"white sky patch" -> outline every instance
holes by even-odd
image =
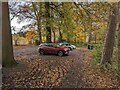
[[[78,4],[78,0],[72,0],[77,4]]]
[[[15,31],[12,30],[12,34],[15,32],[19,32],[22,27],[30,23],[25,22],[17,23],[17,18],[14,18],[11,22],[11,28],[12,26],[15,27]]]
[[[2,2],[9,2],[7,1],[12,2],[19,2],[26,1],[30,1],[33,2],[31,1],[36,2],[45,2],[49,0],[46,0],[0,0]],[[93,1],[96,2],[116,2],[120,1],[120,0],[93,0],[92,3]],[[50,0],[48,1],[51,2],[74,2],[74,0]],[[76,0],[79,2],[91,2],[89,0]]]
[[[15,26],[17,28],[23,28],[21,27],[25,24],[23,22],[19,23],[17,23],[17,18],[13,19],[11,22],[11,26]]]

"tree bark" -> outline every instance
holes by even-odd
[[[33,9],[37,22],[37,27],[38,31],[37,29],[38,34],[39,44],[42,43],[42,39],[41,30],[41,19],[42,15],[41,17],[42,11],[41,7],[42,5],[40,1],[39,4],[39,9],[41,10],[38,10],[35,3],[33,1],[32,3]]]
[[[2,2],[0,0],[0,89],[2,89]]]
[[[97,40],[96,41],[97,36],[95,34],[94,39],[94,44],[98,43],[96,42]]]
[[[92,38],[91,33],[92,32],[90,32],[86,34],[86,43],[90,43],[91,41],[91,36]]]
[[[120,0],[118,3],[118,73],[119,77],[118,80],[120,84]]]
[[[55,29],[54,31],[53,29],[53,41],[55,44],[56,40]]]
[[[42,43],[42,38],[41,31],[41,27],[40,23],[37,24],[38,32],[39,41],[40,43],[38,44]],[[38,22],[40,22],[39,20]]]
[[[59,42],[62,42],[63,38],[62,40],[62,32],[60,30],[60,26],[59,28]]]
[[[14,40],[15,42],[15,46],[18,46],[18,40]]]
[[[8,3],[7,2],[3,2],[2,5],[2,65],[5,66],[11,66],[15,64],[16,63],[14,59],[13,50],[12,41],[12,37],[10,25],[9,10]]]
[[[45,2],[45,6],[46,14],[46,31],[47,29],[46,37],[46,41],[47,43],[51,43],[52,42],[51,39],[51,33],[50,20],[50,3],[49,2]]]
[[[117,23],[117,9],[115,6],[114,8],[111,15],[110,16],[110,21],[108,29],[106,33],[106,36],[103,49],[101,61],[101,65],[106,65],[111,64],[111,62],[113,51],[114,44],[115,38],[115,34]]]

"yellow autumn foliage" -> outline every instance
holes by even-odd
[[[78,42],[84,42],[85,40],[85,32],[83,32],[83,28],[79,26],[77,26],[76,29],[76,31],[74,32],[76,36],[75,37],[75,41]]]
[[[27,31],[25,35],[25,38],[30,41],[31,40],[35,40],[37,37],[37,35],[35,31]]]

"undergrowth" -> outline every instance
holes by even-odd
[[[100,62],[102,54],[102,48],[103,50],[102,45],[98,44],[96,45],[94,45],[94,50],[89,51],[91,52],[93,57],[90,63],[91,63],[92,66],[100,68],[101,64],[100,66]],[[108,69],[113,72],[118,72],[118,67],[117,54],[117,49],[118,48],[114,47],[113,55],[112,58],[113,56],[112,60],[112,64],[108,66],[110,67]]]

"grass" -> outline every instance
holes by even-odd
[[[98,65],[100,63],[101,55],[102,48],[101,45],[98,44],[98,45],[95,44],[94,46],[93,44],[94,50],[91,51],[92,55],[93,55],[93,59],[91,60],[91,64],[96,65]]]
[[[90,63],[95,67],[97,66],[97,68],[100,64],[101,57],[102,51],[102,45],[101,44],[98,44],[94,45],[95,50],[91,50],[90,52],[92,53],[93,57]],[[117,49],[115,46],[114,48],[112,61],[112,65],[109,66],[109,68],[113,71],[117,72],[118,71],[118,67],[117,54]]]

